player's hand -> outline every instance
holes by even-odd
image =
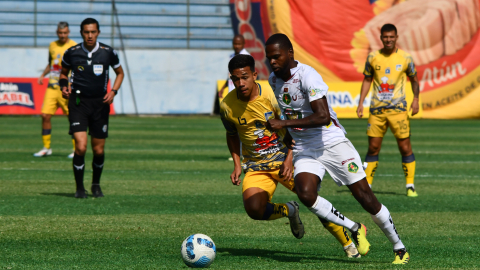
[[[105,95],[103,99],[103,103],[106,103],[111,104],[113,101],[115,94],[115,93],[111,91],[109,92]]]
[[[279,130],[283,129],[284,127],[284,121],[276,119],[269,119],[266,124],[266,128],[272,131]]]
[[[41,75],[38,79],[38,83],[39,85],[43,85],[43,81],[44,77],[42,76]]]
[[[235,167],[235,168],[231,175],[230,176],[231,180],[233,185],[239,186],[241,182],[241,180],[240,178],[242,170],[241,167]]]
[[[63,87],[62,90],[62,96],[64,99],[68,99],[71,93],[71,88],[67,87]]]
[[[357,115],[360,119],[361,118],[363,117],[363,113],[364,107],[363,109],[363,104],[359,104],[357,108]]]
[[[411,105],[410,110],[411,112],[412,110],[412,116],[416,115],[419,111],[419,102],[418,98],[414,98]]]
[[[284,181],[289,180],[292,178],[293,169],[292,160],[292,156],[287,156],[285,160],[280,167],[279,175]]]

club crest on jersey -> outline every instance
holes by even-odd
[[[288,94],[290,93],[287,93],[283,94],[283,95],[282,99],[285,104],[288,105],[291,103],[292,99],[290,95]]]
[[[391,71],[389,67],[387,67],[385,71],[385,74],[388,75],[392,72]]]
[[[84,67],[83,66],[79,66],[78,65],[77,70],[81,72],[84,71]]]
[[[402,71],[402,65],[400,64],[398,65],[396,65],[396,71]]]
[[[348,169],[349,172],[352,173],[356,173],[358,170],[358,166],[353,162],[352,162],[347,165]]]
[[[275,118],[273,114],[273,112],[269,111],[271,112],[268,112],[264,113],[265,119],[267,122],[269,119],[273,119]]]
[[[94,65],[93,68],[94,74],[98,76],[102,74],[103,72],[103,65]]]

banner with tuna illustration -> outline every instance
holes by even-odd
[[[264,41],[273,33],[284,33],[291,39],[297,60],[313,67],[319,72],[327,83],[359,82],[363,80],[363,71],[368,53],[383,48],[380,38],[380,28],[388,22],[397,26],[399,36],[397,46],[411,54],[417,69],[420,82],[423,118],[467,118],[480,117],[480,41],[479,37],[480,19],[480,0],[306,0],[230,0],[234,32],[243,34],[247,40],[246,49],[255,53],[255,57],[261,78],[266,78],[269,67],[263,52]],[[360,87],[356,84],[352,83],[351,93],[360,93]]]

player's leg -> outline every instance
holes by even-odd
[[[51,143],[51,131],[52,127],[51,122],[51,118],[57,109],[56,95],[56,90],[47,87],[45,94],[41,112],[42,122],[42,133],[43,149],[33,155],[36,157],[40,157],[47,156],[52,154]]]
[[[108,128],[110,107],[109,104],[103,103],[103,98],[92,100],[92,105],[94,109],[94,113],[91,115],[90,134],[92,138],[92,147],[94,154],[92,165],[93,173],[92,183],[91,190],[94,197],[104,197],[100,185],[100,180],[104,165],[105,154],[104,153],[105,140],[108,136]]]
[[[367,163],[367,168],[364,170],[367,176],[367,180],[370,186],[372,185],[374,176],[376,171],[378,167],[379,155],[383,138],[387,130],[387,125],[386,118],[384,114],[380,114],[376,115],[370,114],[368,121],[367,132],[369,144],[367,154],[365,160]]]
[[[284,217],[288,217],[290,221],[291,229],[294,236],[299,239],[303,237],[304,233],[303,223],[301,221],[299,217],[298,204],[294,201],[286,203],[272,203],[271,199],[276,188],[277,182],[272,175],[278,174],[279,169],[272,171],[263,171],[247,172],[243,180],[242,186],[244,206],[247,213],[252,219],[259,220],[273,220]]]
[[[86,131],[74,132],[73,135],[76,143],[75,146],[75,151],[73,159],[73,169],[76,185],[76,189],[75,198],[87,198],[87,194],[83,182],[84,178],[85,164],[85,156],[87,149],[87,141],[88,139]]]
[[[94,197],[104,197],[100,187],[100,180],[103,169],[104,163],[104,153],[105,139],[101,139],[92,137],[91,140],[92,149],[94,154],[92,165],[93,173],[91,190]]]
[[[397,142],[402,158],[402,166],[405,175],[406,183],[407,196],[412,197],[417,197],[418,195],[415,189],[414,184],[415,168],[416,166],[415,157],[412,150],[410,139],[410,124],[407,112],[400,113],[396,113],[389,116],[389,124],[393,133],[397,140]]]
[[[352,144],[348,141],[337,144],[326,150],[321,160],[334,181],[339,185],[346,185],[350,190],[355,199],[359,202],[364,209],[371,214],[372,218],[384,233],[393,245],[394,251],[405,250],[405,247],[400,239],[390,214],[387,208],[379,202],[367,182],[365,173],[362,167],[357,165],[361,162],[360,156]],[[354,241],[356,237],[363,236],[353,234]],[[365,252],[359,248],[360,255]],[[365,232],[366,235],[366,227]]]
[[[57,104],[62,110],[65,116],[66,114],[67,118],[69,113],[68,108],[68,100],[63,98],[60,91],[59,96],[57,96]],[[75,145],[75,141],[72,135],[72,139],[73,149],[72,153],[67,156],[68,158],[72,158],[74,157]]]

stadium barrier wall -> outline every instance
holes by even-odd
[[[480,107],[477,103],[480,98],[480,14],[480,0],[402,0],[398,1],[382,0],[359,1],[343,0],[304,0],[300,1],[286,0],[250,0],[246,1],[230,0],[232,26],[235,34],[243,34],[246,38],[246,48],[249,52],[256,51],[257,66],[263,67],[265,62],[264,47],[260,41],[265,40],[271,35],[277,33],[285,33],[290,39],[294,49],[295,59],[316,69],[327,83],[357,82],[363,80],[363,72],[368,54],[383,47],[380,38],[380,28],[386,23],[392,23],[397,26],[399,38],[396,45],[411,55],[417,68],[422,100],[423,117],[433,119],[480,118]],[[265,79],[266,74],[261,67],[258,71],[261,79]],[[419,14],[412,12],[419,10],[430,11]],[[318,11],[322,11],[319,18]]]
[[[329,87],[329,90],[327,94],[327,99],[329,104],[336,113],[339,118],[358,118],[356,112],[360,96],[360,91],[362,82],[342,82],[338,83],[327,83]],[[419,113],[412,117],[410,109],[413,98],[413,94],[410,82],[407,85],[407,93],[406,97],[409,115],[412,118],[422,118],[423,113],[421,96],[420,99],[420,109]],[[370,91],[364,102],[363,118],[368,118],[369,114],[370,98],[371,93]],[[269,89],[271,92],[271,88],[267,80],[256,80],[261,85],[262,89]],[[225,80],[219,80],[217,83],[217,92],[221,91],[221,87],[225,84]],[[225,98],[228,93],[228,89],[224,89],[223,96]],[[220,103],[224,98],[219,98]]]
[[[212,114],[215,98],[216,80],[228,77],[228,65],[230,50],[126,50],[138,112],[140,114]],[[0,57],[3,64],[0,68],[0,77],[17,78],[30,78],[32,86],[37,84],[36,79],[43,71],[47,63],[48,48],[0,48]],[[116,114],[135,114],[132,95],[127,76],[125,76],[124,82],[114,101]],[[38,109],[31,114],[39,114],[43,100],[43,94],[39,93],[40,98]],[[120,60],[123,66],[125,62],[124,53],[120,51]],[[111,82],[115,77],[114,72],[110,68],[110,76]],[[47,84],[43,84],[44,92]],[[0,96],[4,91],[0,89]],[[35,86],[34,89],[42,89]]]

